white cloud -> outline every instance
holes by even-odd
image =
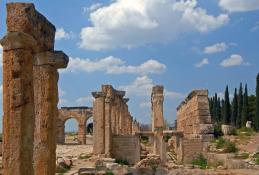
[[[94,11],[102,6],[102,4],[100,3],[95,3],[93,4],[89,7],[84,7],[83,9],[83,13],[90,12]]]
[[[246,62],[244,62],[244,60],[242,56],[237,54],[234,54],[232,55],[228,58],[222,61],[220,65],[223,67],[230,67],[235,66],[246,65],[250,65],[250,63]]]
[[[204,58],[201,62],[196,64],[195,66],[198,68],[200,68],[204,66],[209,64],[209,60],[206,58]]]
[[[89,96],[85,96],[87,97],[81,97],[76,100],[76,102],[78,105],[82,105],[86,106],[87,105],[92,104],[93,100],[93,97]]]
[[[259,10],[259,1],[257,0],[219,0],[219,6],[225,10],[226,10],[230,12],[244,12],[248,11]]]
[[[141,77],[137,77],[131,84],[124,86],[120,86],[119,89],[121,89],[127,92],[127,95],[144,96],[150,96],[152,91],[152,87],[155,86],[152,79],[147,76],[139,76]],[[184,95],[180,93],[167,90],[168,89],[164,89],[165,93],[164,94],[166,98],[177,99],[182,98]]]
[[[166,70],[166,66],[163,64],[155,60],[151,59],[139,65],[134,66],[132,65],[126,65],[126,63],[120,59],[112,56],[111,56],[104,58],[95,60],[76,58],[70,58],[69,65],[68,63],[68,68],[61,71],[62,72],[82,72],[80,71],[91,73],[89,72],[103,71],[107,73],[108,74],[121,74],[125,73],[132,74],[139,74],[143,75],[150,74],[161,73]]]
[[[70,39],[74,37],[74,34],[71,32],[69,32],[69,33],[65,31],[63,27],[60,28],[59,27],[56,31],[55,38],[55,40],[59,40],[66,39],[64,40]]]
[[[90,13],[90,21],[93,26],[82,28],[80,36],[81,40],[80,47],[83,48],[92,50],[111,49],[120,47],[125,48],[130,48],[140,46],[151,43],[166,43],[176,39],[183,34],[191,32],[200,32],[202,33],[214,30],[224,25],[228,22],[229,18],[227,14],[221,14],[217,16],[208,15],[205,9],[197,7],[197,1],[195,0],[178,1],[174,0],[114,0],[110,5],[99,8]]]
[[[212,54],[225,51],[228,47],[228,45],[226,43],[222,42],[221,43],[217,43],[206,47],[204,48],[203,52],[207,54]]]

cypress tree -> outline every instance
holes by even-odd
[[[241,127],[241,118],[242,114],[243,100],[243,92],[242,83],[240,83],[240,85],[238,97],[238,111],[236,123],[236,127],[239,128]]]
[[[221,101],[221,116],[222,116],[224,116],[225,114],[225,102],[223,98]],[[220,119],[221,123],[223,123],[223,121],[222,117],[221,117],[221,121]]]
[[[241,122],[241,126],[244,127],[246,126],[246,124],[248,116],[248,96],[247,83],[245,86],[245,90],[243,98],[242,114]]]
[[[217,106],[218,108],[217,102],[218,104],[217,99],[217,92],[214,97],[213,106],[213,115],[216,122],[218,122],[218,111]]]
[[[254,125],[257,132],[258,130],[259,132],[259,74],[257,75],[256,84],[256,114],[254,122],[255,121]]]
[[[218,103],[217,107],[218,111],[218,121],[219,121],[223,120],[221,118],[221,109],[222,111],[220,103],[220,98],[218,98]]]
[[[238,101],[237,90],[235,87],[234,98],[233,96],[232,107],[232,111],[231,120],[231,124],[232,126],[236,126],[237,115],[238,111]]]
[[[230,107],[229,94],[228,87],[227,85],[225,92],[225,98],[224,109],[223,124],[229,124],[230,122],[231,111]]]

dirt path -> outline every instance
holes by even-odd
[[[250,152],[250,153],[254,152],[259,151],[259,133],[255,133],[257,134],[253,136],[251,136],[251,138],[247,144],[243,145],[239,145],[240,150],[243,151]]]

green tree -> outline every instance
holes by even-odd
[[[243,100],[243,90],[242,83],[240,83],[240,85],[238,97],[238,113],[236,123],[236,127],[239,128],[241,127],[241,120],[242,114]]]
[[[255,95],[251,95],[249,96],[248,97],[248,120],[253,122],[253,124],[255,119],[256,113],[256,97]]]
[[[256,80],[256,114],[254,122],[254,124],[256,131],[259,131],[259,75],[258,73]]]
[[[218,113],[217,111],[218,116],[217,117],[219,122],[221,122],[222,118],[221,112],[222,110],[220,102],[220,98],[218,98],[217,103],[217,109]]]
[[[217,122],[219,121],[218,116],[218,104],[217,100],[218,102],[217,98],[218,100],[217,96],[217,92],[214,97],[213,106],[213,117],[216,123]]]
[[[236,122],[238,111],[238,101],[237,90],[235,87],[234,97],[233,98],[232,105],[232,109],[231,122],[230,122],[232,126],[236,126]]]
[[[248,96],[247,83],[245,86],[245,90],[243,98],[242,114],[241,119],[241,126],[244,127],[246,126],[246,124],[248,117]]]
[[[227,85],[225,92],[225,99],[224,108],[224,112],[223,121],[221,121],[225,124],[229,124],[230,123],[231,111],[230,107],[229,92],[228,87]]]
[[[221,108],[221,115],[222,116],[226,115],[225,114],[225,101],[226,100],[222,99],[219,104],[220,104]],[[220,120],[222,124],[223,121],[222,120],[223,120],[222,117],[221,118]]]

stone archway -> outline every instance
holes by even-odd
[[[78,143],[81,144],[86,144],[86,122],[91,116],[92,118],[92,108],[86,107],[61,107],[63,108],[59,109],[59,114],[57,124],[57,143],[60,144],[64,144],[65,142],[65,123],[68,119],[73,118],[77,120],[78,124]]]

